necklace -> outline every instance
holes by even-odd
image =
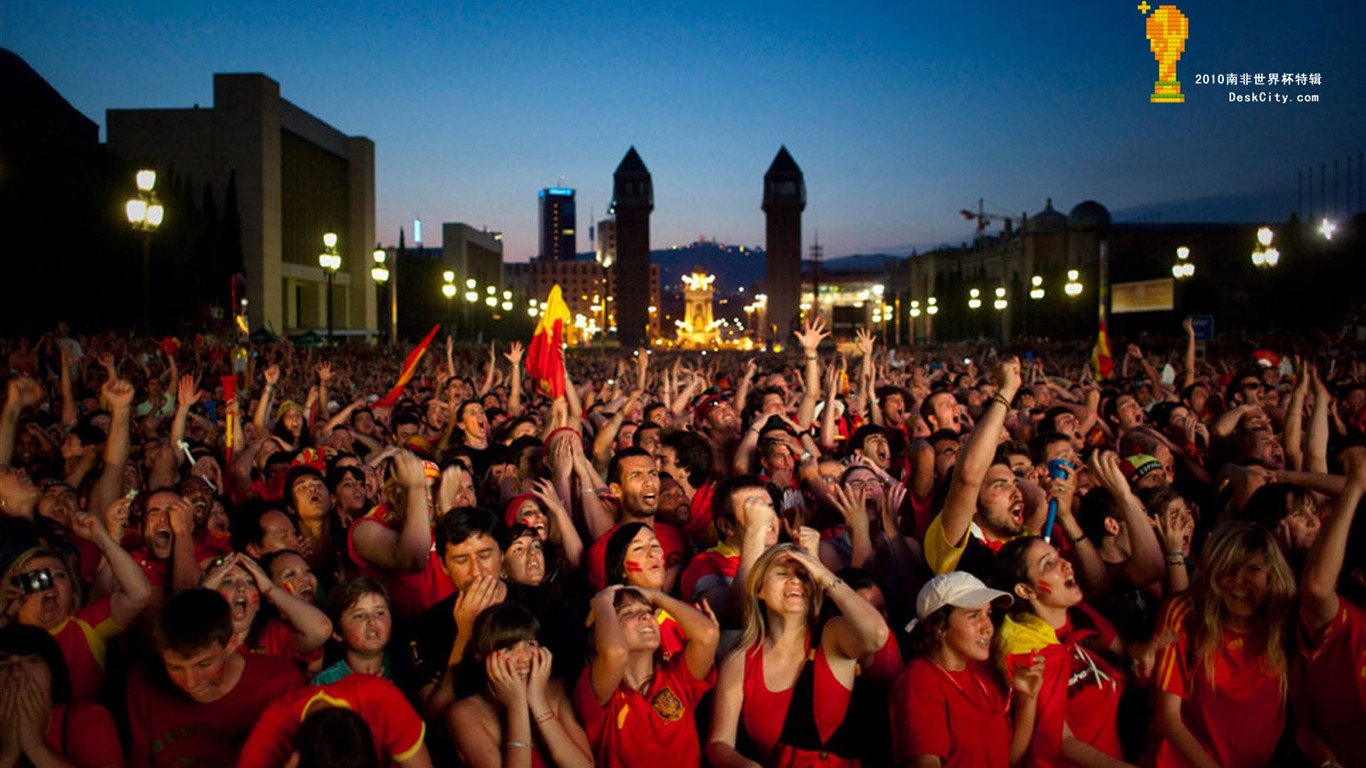
[[[941,666],[938,662],[931,658],[930,661],[934,668],[942,675],[971,703],[971,698],[962,686],[948,670]],[[990,704],[994,698],[979,675],[973,673],[970,663],[964,670],[973,680],[982,694],[983,702]],[[1004,705],[998,713],[988,706],[987,711],[997,714],[1004,714],[1009,711],[1011,702],[1010,697],[1006,695]]]

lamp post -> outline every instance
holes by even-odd
[[[142,326],[144,335],[151,335],[151,310],[152,300],[150,288],[150,235],[159,228],[164,218],[164,208],[157,200],[154,189],[157,175],[155,170],[145,169],[137,171],[135,176],[137,196],[128,200],[125,206],[126,217],[134,230],[142,233],[142,297],[143,309]]]
[[[479,298],[479,294],[476,289],[477,287],[477,281],[473,278],[467,278],[465,282],[466,290],[464,295],[465,301],[464,313],[466,324],[466,328],[472,330],[473,327],[471,319],[472,306]]]
[[[383,285],[389,282],[392,272],[386,267],[387,253],[378,243],[372,254],[375,265],[371,270],[371,275],[377,284]],[[397,299],[396,295],[397,281],[395,273],[394,282],[388,285],[389,308],[390,312],[388,337],[390,345],[396,344],[397,326]],[[397,254],[396,252],[395,271],[397,266]]]
[[[328,232],[323,235],[324,252],[319,255],[319,264],[326,276],[326,287],[327,338],[330,345],[333,340],[333,304],[332,299],[334,275],[341,265],[341,257],[337,249],[338,235],[332,232]]]
[[[1251,259],[1254,266],[1260,269],[1267,269],[1274,268],[1279,264],[1280,252],[1272,246],[1274,232],[1270,227],[1262,226],[1257,231],[1257,242],[1251,254]]]
[[[1195,272],[1195,265],[1189,261],[1190,252],[1190,248],[1186,246],[1181,246],[1176,249],[1177,262],[1173,264],[1171,269],[1173,277],[1178,280],[1185,279],[1193,276]]]

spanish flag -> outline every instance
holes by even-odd
[[[374,403],[372,407],[379,408],[391,408],[401,395],[406,385],[415,373],[419,362],[439,329],[441,324],[436,324],[407,357],[396,384],[392,390],[382,398]]]
[[[557,398],[565,395],[565,366],[563,352],[563,335],[565,326],[571,319],[569,308],[563,299],[560,286],[556,284],[552,288],[542,308],[542,313],[527,351],[526,362],[528,374],[534,378],[543,392]]]
[[[1113,360],[1107,332],[1106,325],[1102,320],[1100,324],[1098,338],[1092,352],[1092,366],[1097,380],[1107,380],[1113,378]]]

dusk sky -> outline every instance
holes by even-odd
[[[1205,210],[1230,221],[1284,220],[1296,201],[1295,172],[1327,162],[1331,197],[1333,160],[1340,160],[1340,207],[1346,207],[1346,163],[1366,148],[1366,60],[1362,52],[1363,4],[1344,0],[1305,3],[1178,1],[1191,33],[1177,70],[1187,102],[1176,106],[1148,103],[1157,71],[1137,2],[808,3],[794,2],[585,3],[141,2],[19,2],[0,7],[0,44],[23,57],[79,110],[104,126],[106,108],[210,106],[214,72],[262,72],[280,82],[282,96],[348,134],[369,136],[376,144],[378,233],[387,245],[420,214],[428,244],[437,245],[443,220],[505,231],[505,257],[514,262],[536,255],[536,190],[561,184],[577,189],[579,251],[588,250],[589,211],[602,217],[611,198],[611,173],[629,146],[635,145],[654,178],[653,247],[685,244],[703,235],[733,244],[762,245],[761,178],[779,146],[785,144],[805,172],[809,203],[802,223],[807,246],[817,230],[828,256],[968,240],[974,226],[956,213],[985,197],[988,212],[1012,216],[1040,211],[1047,196],[1064,212],[1083,199],[1098,199],[1117,215],[1178,222]],[[1202,84],[1202,75],[1318,72],[1321,86],[1267,87]],[[1229,103],[1229,92],[1289,95],[1290,103]],[[1319,103],[1294,103],[1299,94],[1318,94]],[[1355,209],[1359,171],[1354,167],[1350,187]]]

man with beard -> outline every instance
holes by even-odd
[[[194,536],[194,514],[190,505],[170,488],[155,490],[146,496],[142,526],[144,547],[130,553],[146,574],[153,590],[152,604],[154,608],[164,602],[174,593],[197,586],[202,574],[196,558]]]
[[[130,765],[173,768],[184,765],[232,766],[247,735],[268,706],[305,684],[297,666],[287,659],[259,654],[241,654],[233,638],[231,610],[222,596],[212,590],[197,588],[180,593],[166,603],[152,631],[159,661],[136,669],[130,677],[127,698],[129,725],[128,755]]]
[[[609,463],[607,481],[611,492],[618,502],[617,524],[601,534],[588,549],[586,561],[588,580],[595,590],[601,590],[606,585],[606,568],[605,559],[607,542],[620,525],[632,522],[640,522],[652,528],[664,550],[665,560],[664,592],[672,592],[682,568],[686,554],[685,542],[677,529],[664,523],[657,523],[655,519],[659,501],[659,472],[653,457],[643,449],[631,448],[619,452]]]
[[[984,579],[991,576],[994,553],[1000,546],[1024,532],[1025,502],[1022,491],[1007,463],[993,463],[999,435],[1021,381],[1019,361],[1012,359],[1001,363],[995,375],[1001,388],[986,406],[981,419],[960,453],[943,508],[930,524],[924,540],[926,562],[936,575],[963,569]]]

